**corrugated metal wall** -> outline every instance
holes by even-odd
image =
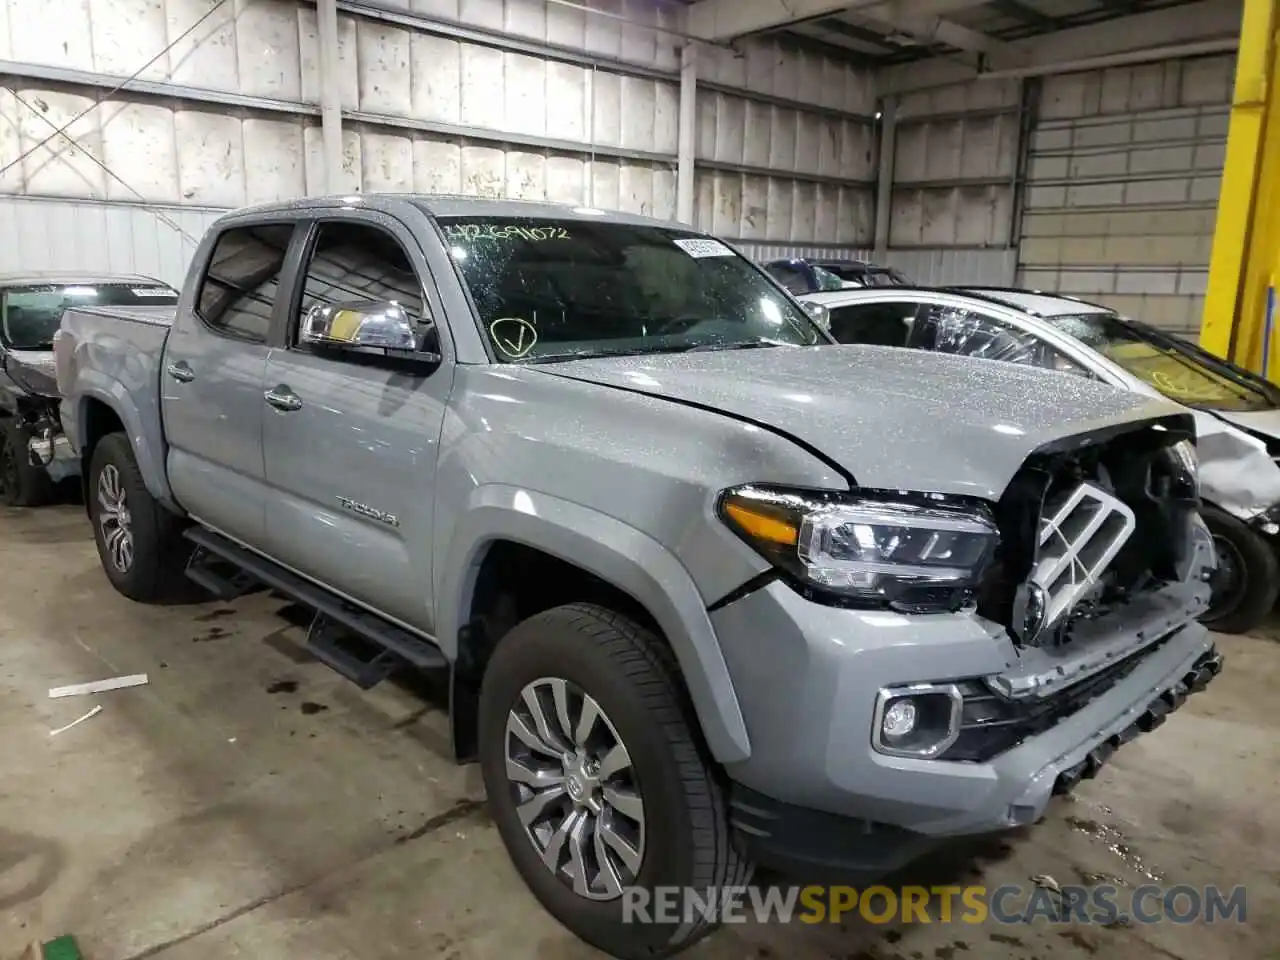
[[[355,191],[416,190],[578,202],[668,218],[674,217],[679,54],[674,36],[545,0],[340,0],[340,67],[344,114],[346,188]],[[209,0],[134,0],[108,5],[87,0],[0,0],[8,15],[0,23],[0,74],[18,92],[0,91],[0,168],[65,124],[75,143],[55,139],[0,177],[0,195],[225,208],[324,191],[315,7],[286,0],[226,0],[188,37],[182,33],[210,11]],[[868,74],[826,57],[766,41],[744,46],[742,54],[700,57],[697,223],[728,237],[787,243],[867,244],[871,228],[872,98]],[[675,7],[634,0],[608,4],[607,11],[657,27],[673,24]],[[50,218],[45,233],[73,220],[76,205],[21,208],[27,225],[37,210]],[[177,39],[125,92],[93,110],[97,98]],[[44,242],[24,241],[23,266],[31,264]],[[0,270],[16,264],[12,246],[0,247]],[[58,237],[60,250],[75,249],[78,241]]]
[[[1019,253],[1019,278],[1027,285],[1090,297],[1173,331],[1195,335],[1200,325],[1225,148],[1234,68],[1233,57],[1217,56],[1046,78],[1032,140],[1022,242]]]
[[[904,95],[898,105],[889,244],[891,248],[997,248],[1010,246],[1018,152],[1019,108],[1019,81],[978,81]]]
[[[889,219],[888,249],[883,258],[922,283],[966,282],[996,284],[1012,283],[1015,260],[1010,250],[1015,209],[1021,101],[1019,81],[981,81],[946,86],[899,96],[895,111],[895,143]]]
[[[87,272],[140,273],[177,285],[181,283],[199,237],[221,211],[196,208],[162,207],[147,209],[144,205],[86,201],[66,201],[0,196],[0,273],[52,269],[83,270]]]
[[[700,167],[696,196],[698,226],[727,238],[776,245],[799,242],[808,246],[856,247],[870,245],[873,222],[875,163],[874,97],[869,74],[818,56],[785,49],[770,40],[749,46],[741,57],[723,48],[702,48],[697,56],[700,84],[696,154]],[[749,100],[731,91],[746,88],[764,96]]]

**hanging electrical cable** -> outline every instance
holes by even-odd
[[[60,135],[82,151],[88,159],[100,168],[110,177],[145,203],[148,199],[125,180],[119,176],[75,139],[65,132],[56,130],[50,138]],[[194,245],[199,241],[189,234],[176,222],[158,210],[146,207],[147,211]],[[51,126],[55,125],[40,110],[15,91],[10,90],[16,100],[34,114]]]

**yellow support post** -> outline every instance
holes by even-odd
[[[1200,340],[1203,348],[1271,378],[1280,377],[1280,358],[1276,358],[1276,327],[1280,327],[1280,304],[1268,321],[1280,267],[1280,95],[1276,88],[1280,80],[1280,0],[1244,0],[1241,32],[1229,132]]]

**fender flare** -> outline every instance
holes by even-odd
[[[129,439],[138,466],[148,492],[160,502],[171,506],[174,502],[165,474],[163,452],[154,448],[142,421],[142,417],[120,381],[105,377],[89,369],[81,369],[81,380],[77,383],[76,420],[82,456],[89,401],[98,401],[107,406],[120,420]]]
[[[437,625],[442,642],[455,645],[459,630],[465,623],[483,553],[491,542],[505,539],[542,551],[581,568],[630,595],[652,614],[674,651],[709,748],[721,764],[745,761],[750,755],[750,741],[732,681],[702,597],[684,565],[656,540],[619,520],[589,508],[536,491],[496,484],[476,488],[458,518],[446,557],[439,564]]]

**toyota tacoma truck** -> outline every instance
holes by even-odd
[[[575,934],[619,958],[669,956],[701,936],[715,917],[628,924],[627,893],[671,886],[706,892],[744,884],[754,864],[888,872],[948,838],[1020,827],[1213,679],[1223,662],[1203,625],[1214,550],[1200,517],[1191,417],[1167,402],[1050,371],[884,348],[836,345],[782,287],[728,245],[682,226],[587,208],[469,198],[369,195],[279,203],[224,215],[202,239],[175,311],[138,312],[132,323],[85,308],[67,311],[55,349],[67,433],[83,461],[88,509],[106,576],[125,597],[157,602],[191,579],[221,599],[270,586],[315,611],[306,640],[315,655],[364,688],[403,668],[448,671],[454,750],[480,763],[494,819],[516,868],[541,903]]]
[[[52,341],[64,309],[72,305],[92,304],[98,306],[153,304],[177,304],[177,291],[149,277],[126,275],[104,275],[80,272],[36,272],[0,275],[0,506],[40,506],[53,498],[57,482],[73,477],[80,464],[62,433],[58,413],[59,400],[54,379]]]

